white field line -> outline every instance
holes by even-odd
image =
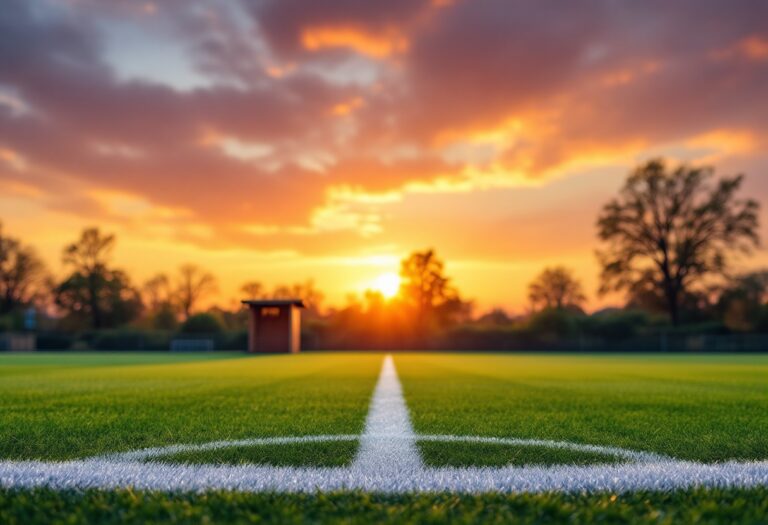
[[[388,355],[384,360],[379,378],[371,402],[357,456],[352,464],[352,470],[364,476],[381,476],[389,478],[407,478],[424,467],[416,444],[416,436],[413,430],[405,401],[392,357]]]
[[[642,490],[667,491],[697,487],[745,488],[768,485],[768,461],[707,464],[677,461],[615,465],[539,467],[471,468],[439,468],[414,471],[407,477],[369,474],[348,468],[319,468],[167,464],[162,463],[115,462],[96,459],[64,462],[17,461],[0,463],[0,486],[8,488],[47,487],[57,489],[109,489],[131,487],[136,489],[170,491],[235,490],[249,492],[273,491],[294,493],[342,490],[355,490],[388,493],[431,492],[481,493],[486,492],[518,493],[606,491],[623,492]]]
[[[363,436],[337,435],[264,438],[151,448],[82,460],[61,462],[25,461],[0,461],[0,486],[8,488],[47,487],[57,489],[115,488],[130,487],[138,489],[173,491],[203,491],[215,489],[246,491],[310,492],[346,489],[390,493],[450,491],[464,493],[500,492],[513,493],[604,491],[671,490],[695,487],[739,487],[768,486],[768,461],[732,462],[709,464],[679,461],[655,454],[618,448],[543,440],[527,439],[428,435],[418,436],[414,434],[398,378],[391,357],[387,356],[372,401]],[[417,441],[495,443],[501,445],[540,446],[606,454],[627,459],[629,463],[613,465],[480,468],[425,468],[415,445]],[[159,461],[165,456],[188,451],[214,450],[229,447],[357,440],[362,442],[353,466],[341,468],[321,468],[172,464]]]

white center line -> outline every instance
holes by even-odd
[[[370,475],[399,476],[424,469],[416,443],[416,435],[413,429],[399,379],[391,355],[387,355],[384,360],[379,378],[373,394],[363,433],[360,439],[359,451],[352,466],[352,470]]]

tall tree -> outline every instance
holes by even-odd
[[[63,254],[63,262],[66,268],[71,269],[71,274],[55,288],[56,304],[69,313],[72,318],[84,318],[91,328],[98,329],[115,326],[128,322],[137,316],[141,309],[140,295],[131,285],[128,276],[123,272],[109,267],[111,256],[115,243],[114,234],[104,235],[96,228],[88,228],[83,231],[79,240],[65,247]]]
[[[402,280],[401,293],[404,299],[415,307],[417,314],[417,323],[422,330],[444,305],[446,311],[457,311],[456,307],[460,302],[458,292],[450,283],[450,279],[445,275],[443,262],[439,259],[434,250],[430,249],[421,252],[415,252],[402,261],[400,273]]]
[[[75,272],[57,286],[55,293],[56,303],[60,308],[68,312],[67,321],[75,326],[80,327],[84,323],[88,323],[91,328],[97,329],[118,327],[134,320],[140,315],[142,308],[141,296],[137,289],[131,286],[130,279],[126,273],[120,270],[107,270],[89,275]],[[98,309],[98,317],[94,317],[94,304]]]
[[[597,254],[602,267],[602,292],[629,290],[648,277],[661,292],[665,300],[667,312],[673,324],[679,324],[681,302],[690,289],[707,276],[725,273],[731,255],[735,252],[749,253],[759,242],[757,231],[759,205],[755,200],[738,198],[737,193],[743,182],[743,175],[728,176],[715,180],[712,167],[700,168],[682,165],[669,170],[663,160],[656,159],[638,167],[628,178],[618,197],[604,206],[597,223],[599,237],[608,246]]]
[[[534,309],[562,309],[566,307],[579,307],[586,299],[580,282],[575,278],[570,270],[561,266],[544,269],[529,286],[529,298]]]
[[[218,288],[216,279],[214,275],[193,264],[185,264],[180,267],[175,295],[185,320],[189,318],[192,312],[201,299],[216,292]]]
[[[145,282],[142,291],[142,295],[145,301],[148,315],[146,319],[148,323],[152,328],[162,330],[174,330],[177,326],[178,311],[175,302],[170,280],[166,274],[162,273],[158,273]]]
[[[79,240],[65,247],[63,255],[63,264],[73,270],[70,278],[65,281],[64,286],[60,286],[58,292],[62,292],[75,286],[82,290],[76,294],[82,297],[81,311],[86,312],[90,315],[91,328],[98,329],[103,327],[104,322],[102,310],[104,306],[101,297],[108,281],[109,270],[107,266],[115,243],[114,234],[102,235],[98,228],[88,228],[83,231]]]
[[[46,273],[43,262],[37,255],[33,248],[24,245],[18,239],[5,236],[2,223],[0,221],[0,315],[5,314],[14,310],[32,303],[41,292]]]

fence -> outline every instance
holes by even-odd
[[[36,338],[34,334],[30,333],[12,333],[6,333],[0,334],[0,350],[9,351],[32,351],[36,349]]]
[[[101,331],[79,333],[45,332],[38,333],[36,349],[50,351],[73,350],[126,351],[190,351],[247,350],[247,335],[246,331],[228,332],[212,334],[190,334],[162,331],[144,331],[107,330]]]
[[[457,330],[446,335],[426,340],[413,341],[401,340],[389,345],[368,341],[347,341],[344,345],[335,344],[328,339],[311,333],[302,335],[302,349],[307,350],[439,350],[462,351],[605,352],[675,352],[708,353],[768,352],[768,334],[740,334],[714,335],[661,333],[621,339],[590,337],[585,336],[559,339],[500,330],[476,331]],[[28,337],[21,346],[7,334],[0,334],[0,350],[21,349],[54,350],[160,351],[216,351],[220,350],[245,351],[247,347],[247,331],[212,334],[182,334],[171,332],[144,332],[104,331],[76,334],[41,332],[32,336],[33,344]],[[15,346],[9,346],[9,341],[15,341]]]
[[[768,352],[768,334],[729,334],[725,335],[675,334],[663,333],[620,339],[601,338],[584,336],[564,339],[550,339],[508,334],[490,333],[479,337],[475,334],[456,334],[438,344],[434,349],[458,350],[540,351],[571,352],[687,352],[709,353]]]

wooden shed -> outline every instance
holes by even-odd
[[[285,300],[245,300],[241,302],[249,307],[249,328],[248,351],[254,353],[298,353],[300,349],[301,328],[300,313],[305,304],[299,299],[287,299]]]

